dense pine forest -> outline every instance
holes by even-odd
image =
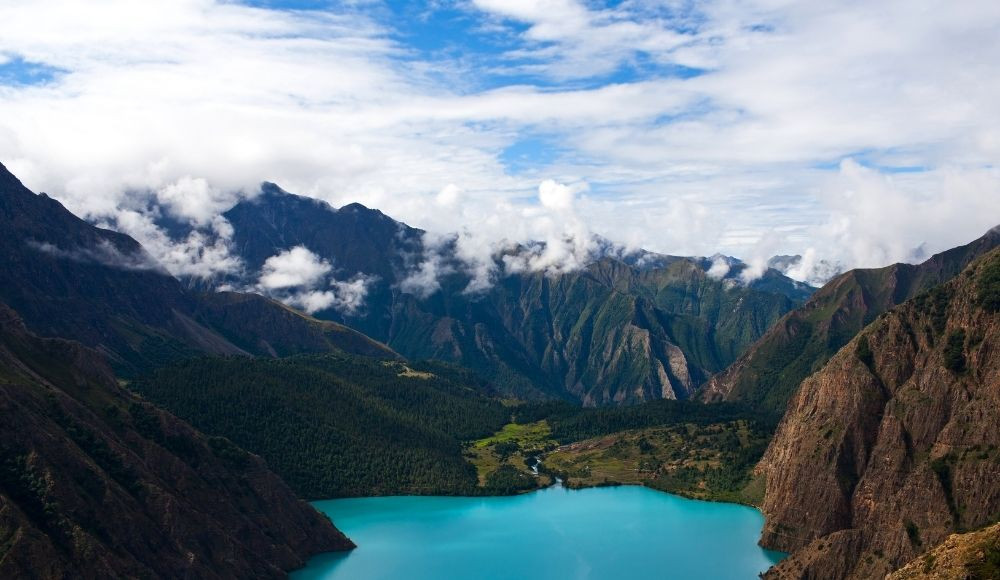
[[[307,498],[394,494],[476,494],[476,470],[462,458],[461,441],[490,435],[510,420],[510,410],[496,400],[480,394],[489,387],[472,373],[439,363],[400,363],[343,355],[312,355],[278,359],[197,359],[163,369],[130,385],[134,390],[179,415],[210,435],[227,437],[240,446],[259,455],[301,495]]]
[[[544,420],[551,429],[551,438],[562,444],[629,430],[690,424],[704,426],[745,420],[756,433],[772,433],[776,419],[735,403],[709,405],[688,401],[658,401],[632,407],[587,409],[559,401],[511,405],[498,399],[490,385],[475,373],[445,363],[387,361],[347,355],[301,355],[282,359],[208,358],[191,360],[162,369],[129,385],[132,389],[180,416],[210,435],[227,438],[260,456],[304,498],[399,494],[506,494],[536,487],[522,472],[508,469],[489,474],[478,487],[476,468],[463,457],[463,443],[492,435],[509,422],[528,423]],[[727,484],[718,486],[724,493],[744,486],[749,469],[764,449],[756,447],[740,451],[744,461],[722,467]],[[706,474],[674,473],[687,485]]]

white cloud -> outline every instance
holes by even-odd
[[[155,192],[158,200],[175,217],[198,226],[203,226],[211,223],[219,217],[221,213],[232,207],[238,200],[237,192],[222,192],[212,187],[206,179],[185,176]]]
[[[1000,42],[1000,4],[989,0],[848,2],[622,2],[610,6],[566,0],[540,2],[479,0],[464,5],[475,24],[466,32],[513,40],[511,48],[484,65],[465,54],[428,54],[408,45],[374,6],[351,3],[326,11],[277,11],[209,0],[174,1],[0,2],[0,59],[16,56],[61,70],[48,84],[0,86],[0,159],[33,189],[47,191],[73,210],[133,233],[171,272],[209,277],[242,267],[230,254],[215,215],[263,180],[340,205],[356,200],[439,235],[457,231],[455,243],[481,288],[496,272],[491,252],[512,242],[543,241],[511,266],[557,271],[586,261],[592,232],[662,253],[704,255],[722,252],[761,261],[761,240],[772,239],[774,252],[802,254],[801,276],[815,264],[874,265],[915,257],[914,247],[934,252],[970,239],[1000,221],[1000,137]],[[169,240],[134,203],[135,192],[151,192],[168,213],[199,227],[179,243]],[[505,168],[503,151],[527,135],[543,135],[561,150],[517,173]],[[568,195],[559,185],[590,184],[588,196]],[[677,66],[700,69],[691,79],[673,74]],[[899,166],[917,171],[885,176]],[[440,79],[470,78],[455,85]]]
[[[449,240],[447,237],[443,237],[432,234],[424,234],[422,241],[425,252],[425,257],[400,283],[400,288],[403,292],[415,295],[421,298],[426,298],[439,290],[441,286],[439,281],[440,277],[454,271],[452,267],[446,263],[446,259],[442,254],[442,250]]]
[[[153,215],[127,209],[120,209],[114,217],[114,223],[99,223],[104,227],[111,227],[129,235],[141,243],[145,250],[174,276],[187,276],[208,279],[227,274],[234,274],[242,271],[243,265],[241,258],[230,253],[229,242],[233,233],[231,225],[221,216],[214,217],[209,224],[210,232],[195,230],[180,240],[174,240],[154,224]]]
[[[711,263],[711,265],[707,273],[708,277],[719,280],[725,277],[731,269],[729,261],[723,256],[719,255],[714,257]]]
[[[331,270],[331,265],[304,246],[298,246],[270,257],[264,262],[258,282],[259,286],[266,291],[284,289],[294,287],[314,288]]]
[[[568,210],[572,208],[574,197],[574,191],[566,185],[558,183],[551,179],[547,179],[540,184],[538,196],[541,204],[544,208],[557,211]]]
[[[372,278],[359,275],[349,280],[343,281],[334,280],[330,282],[330,290],[310,290],[298,292],[288,295],[280,295],[276,297],[286,304],[300,308],[310,314],[332,308],[345,315],[355,315],[364,309],[364,303]]]
[[[337,280],[333,275],[333,266],[304,246],[300,245],[270,257],[264,262],[256,284],[246,290],[260,292],[291,306],[299,308],[310,314],[332,308],[345,315],[353,315],[363,310],[366,297],[371,283],[375,281],[375,277],[358,274],[347,280]]]

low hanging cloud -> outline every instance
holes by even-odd
[[[212,224],[220,217],[222,213],[236,204],[242,196],[241,192],[235,191],[223,191],[211,186],[206,179],[185,176],[155,192],[156,199],[173,217],[185,221],[195,226],[202,227]]]
[[[137,251],[126,253],[121,251],[113,244],[106,240],[102,240],[92,247],[61,248],[51,243],[28,240],[26,245],[35,250],[56,257],[82,263],[95,263],[125,270],[162,270],[160,264],[147,253],[141,249]]]
[[[331,308],[345,315],[355,315],[364,310],[365,302],[370,285],[375,279],[360,274],[348,280],[344,281],[333,280],[329,282],[329,289],[323,290],[310,290],[277,297],[283,302],[289,305],[300,308],[310,314]]]
[[[721,255],[715,255],[712,259],[709,269],[707,270],[707,274],[710,278],[718,280],[725,278],[731,270],[731,266],[730,259]]]
[[[425,298],[440,289],[440,278],[459,269],[471,278],[464,291],[472,294],[488,290],[499,275],[542,272],[548,275],[566,274],[581,269],[592,262],[600,248],[595,235],[577,213],[575,206],[578,195],[588,190],[586,183],[563,184],[550,179],[542,181],[537,190],[537,203],[520,207],[507,204],[498,204],[488,216],[475,216],[481,227],[467,227],[456,233],[444,235],[428,233],[423,238],[425,257],[399,285],[403,291]],[[457,192],[448,192],[449,197]]]
[[[331,276],[334,266],[301,244],[271,257],[264,262],[256,284],[249,289],[266,295],[311,314],[332,308],[345,315],[354,315],[361,311],[371,283],[376,279],[360,273],[347,280],[338,280]]]
[[[455,236],[443,236],[425,233],[422,239],[422,244],[425,256],[423,261],[416,265],[400,283],[400,290],[406,293],[412,294],[422,299],[426,298],[441,289],[440,278],[455,271],[453,266],[448,262],[449,248],[453,246],[455,240]]]
[[[243,269],[242,259],[232,254],[229,246],[233,233],[232,225],[221,215],[214,216],[208,221],[207,230],[193,230],[181,239],[174,240],[154,222],[155,214],[120,208],[109,221],[97,223],[103,227],[108,227],[129,235],[138,241],[168,272],[177,277],[190,277],[208,279],[240,273]]]
[[[304,246],[300,245],[271,257],[264,262],[258,284],[263,290],[276,290],[294,287],[313,287],[327,275],[332,269],[331,265]]]

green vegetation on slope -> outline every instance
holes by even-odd
[[[476,469],[462,458],[462,441],[489,436],[509,421],[510,409],[480,394],[489,388],[469,372],[438,363],[404,363],[338,355],[305,355],[283,359],[198,359],[163,369],[131,385],[135,390],[187,420],[208,434],[227,437],[238,445],[263,457],[301,496],[311,498],[402,493],[413,494],[476,494]]]
[[[751,421],[740,420],[702,425],[690,423],[634,430],[594,438],[562,446],[544,458],[546,468],[564,476],[569,486],[587,486],[613,484],[640,484],[694,498],[757,504],[762,498],[762,488],[751,477],[751,471],[765,450],[770,434]]]
[[[545,420],[529,423],[509,423],[492,435],[470,442],[463,455],[475,466],[480,484],[487,493],[510,493],[534,489],[543,483],[548,483],[548,477],[541,481],[531,473],[529,466],[534,464],[537,458],[557,447],[558,443],[551,438],[551,429]]]
[[[762,455],[776,426],[776,416],[750,410],[746,405],[728,403],[707,405],[691,401],[660,400],[632,407],[584,409],[561,402],[532,403],[513,408],[516,424],[507,425],[493,436],[476,441],[466,452],[477,468],[482,482],[500,465],[508,464],[527,473],[527,458],[541,457],[543,473],[563,478],[570,487],[615,484],[639,484],[691,497],[756,504],[763,498],[760,483],[751,477],[751,471]]]
[[[741,403],[724,403],[708,405],[693,401],[659,400],[636,406],[615,408],[580,409],[559,403],[544,403],[527,405],[515,412],[516,421],[547,419],[553,438],[564,443],[630,430],[688,423],[699,426],[745,419],[760,425],[760,429],[772,433],[777,423],[778,417],[769,413],[756,411]]]

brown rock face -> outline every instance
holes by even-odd
[[[952,532],[975,529],[1000,519],[1000,347],[1000,249],[973,263],[954,280],[899,306],[878,319],[844,347],[819,371],[801,383],[758,470],[768,481],[763,509],[767,519],[761,544],[794,553],[769,573],[772,578],[879,578],[941,542]]]
[[[887,576],[885,580],[952,580],[957,579],[984,580],[1000,577],[1000,523],[979,531],[951,535],[942,544],[912,561],[902,568]]]
[[[972,261],[1000,245],[1000,228],[995,228],[973,242],[935,255],[919,265],[895,264],[884,268],[851,270],[835,278],[811,296],[806,303],[785,315],[725,370],[713,376],[700,392],[699,397],[706,401],[742,401],[760,409],[780,413],[803,380],[818,370],[840,349],[866,326],[887,310],[933,287],[948,281],[965,269]]]
[[[58,339],[40,339],[26,331],[17,314],[0,302],[0,578],[185,578],[282,577],[314,553],[354,547],[327,519],[301,500],[259,459],[221,438],[207,438],[185,423],[121,390],[101,356],[77,343]]]

